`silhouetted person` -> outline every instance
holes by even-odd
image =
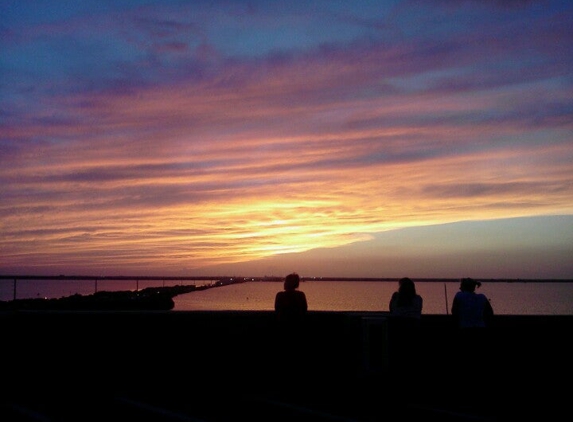
[[[471,278],[462,278],[460,282],[460,286],[459,290],[454,297],[451,311],[458,328],[463,329],[482,329],[488,326],[494,313],[490,302],[484,294],[475,292],[476,287],[480,287],[482,283]]]
[[[389,305],[389,310],[393,316],[411,318],[418,320],[421,318],[423,303],[422,297],[416,292],[415,284],[409,277],[404,277],[399,280],[399,287],[397,291],[393,293]]]
[[[423,305],[423,298],[416,292],[415,283],[410,278],[404,277],[399,280],[398,285],[398,290],[393,293],[390,300],[389,307],[391,317],[390,320],[389,343],[391,360],[390,364],[396,375],[400,377],[407,377],[417,370],[417,364],[420,351],[420,324]]]
[[[303,352],[307,352],[305,348],[307,328],[305,322],[308,306],[305,293],[299,290],[300,276],[296,273],[291,273],[286,276],[284,281],[283,290],[276,293],[274,306],[277,326],[275,344],[280,362],[277,371],[280,375],[281,381],[292,379],[302,375],[305,370],[298,358]]]
[[[483,293],[476,293],[475,288],[481,286],[481,282],[470,278],[461,278],[459,290],[454,297],[451,310],[457,331],[457,358],[460,365],[466,365],[469,361],[485,370],[489,362],[490,342],[488,326],[490,326],[494,313],[492,306],[488,298]]]
[[[308,307],[305,293],[299,290],[300,278],[297,273],[291,273],[285,277],[284,284],[284,290],[277,293],[275,297],[275,302],[274,306],[277,318],[280,323],[291,324],[301,323],[306,314]]]

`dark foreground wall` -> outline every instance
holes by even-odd
[[[571,334],[573,326],[573,316],[496,316],[490,331],[489,349],[460,352],[457,345],[458,338],[449,315],[424,315],[418,340],[411,355],[401,354],[396,341],[403,334],[387,313],[310,312],[302,333],[286,345],[272,312],[261,311],[245,312],[126,311],[108,312],[19,311],[0,313],[2,384],[16,395],[30,390],[51,392],[68,389],[90,391],[94,389],[129,390],[170,391],[175,386],[189,391],[208,388],[228,394],[237,389],[265,386],[272,388],[284,383],[315,384],[318,395],[322,386],[351,391],[357,386],[370,383],[377,386],[403,387],[440,395],[451,395],[453,401],[467,395],[472,400],[488,400],[516,394],[522,404],[561,393],[561,385],[569,386],[573,383]],[[405,384],[400,382],[401,366],[412,363],[412,369]]]
[[[168,381],[175,372],[213,376],[245,372],[251,376],[266,375],[274,366],[281,367],[283,345],[277,344],[281,334],[272,313],[263,311],[245,312],[187,312],[183,311],[131,312],[31,312],[0,312],[0,325],[2,329],[2,363],[12,365],[31,377],[44,373],[77,376],[86,375],[120,377],[124,374],[140,377],[163,377]],[[345,374],[390,370],[396,362],[393,352],[392,343],[396,330],[390,317],[384,312],[376,313],[310,312],[299,347],[291,358],[318,372]],[[491,332],[492,363],[502,363],[509,368],[523,365],[523,371],[559,364],[568,367],[572,349],[570,338],[573,326],[573,316],[496,316]],[[454,363],[456,332],[448,315],[423,315],[418,354],[414,355],[422,371],[437,368],[445,374]],[[476,354],[467,358],[477,362],[487,357]]]

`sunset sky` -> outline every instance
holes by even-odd
[[[380,277],[573,278],[573,1],[429,0],[397,1],[175,1],[163,0],[1,1],[0,7],[0,274],[167,275],[284,275],[294,270],[305,276]]]

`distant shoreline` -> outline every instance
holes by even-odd
[[[121,310],[171,310],[174,306],[173,297],[183,294],[216,286],[177,285],[168,287],[152,287],[134,291],[102,291],[87,295],[76,294],[60,298],[52,298],[48,299],[42,298],[18,299],[7,301],[0,301],[0,311],[12,311],[31,310],[35,311],[58,310],[85,310],[89,311],[110,310],[116,311]]]
[[[254,277],[232,276],[100,276],[78,275],[14,275],[0,275],[0,280],[64,280],[77,281],[81,280],[104,281],[169,281],[210,281],[221,282],[227,285],[229,282],[270,281],[283,281],[285,276],[270,276]],[[396,282],[400,277],[318,277],[302,276],[300,281],[363,281],[386,282]],[[491,278],[486,278],[472,277],[483,282],[499,282],[510,283],[514,282],[525,283],[530,282],[537,283],[541,282],[564,283],[572,283],[573,279],[553,279]],[[459,282],[459,278],[423,278],[409,277],[418,282]]]
[[[246,279],[235,277],[216,279],[208,279],[209,283],[203,284],[178,284],[170,286],[138,288],[126,290],[97,290],[97,283],[95,293],[85,295],[77,293],[67,296],[52,298],[45,297],[25,298],[16,299],[17,281],[25,279],[18,276],[1,276],[5,279],[9,277],[14,279],[14,299],[0,302],[0,311],[47,311],[51,310],[64,311],[95,311],[110,310],[114,311],[133,310],[143,311],[160,310],[172,310],[175,306],[174,297],[179,295],[201,290],[234,284],[266,282],[282,282],[283,278],[250,278]],[[308,283],[335,282],[349,283],[356,282],[372,282],[377,283],[394,282],[398,279],[348,278],[337,277],[339,278],[308,278],[301,280]],[[564,284],[573,282],[573,280],[525,280],[489,279],[486,283],[535,283],[540,284],[554,282]],[[67,279],[71,282],[78,281],[78,277],[72,276],[65,277],[60,276],[49,278],[42,276],[27,276],[27,279],[37,279],[46,281],[51,279],[59,281]],[[413,279],[421,284],[428,283],[458,283],[458,279],[441,279],[427,278],[425,279]],[[120,279],[106,277],[105,280],[129,281],[134,280],[144,280],[141,276],[133,278],[124,276]],[[146,277],[145,280],[164,280],[165,278]],[[95,281],[104,279],[100,278]]]

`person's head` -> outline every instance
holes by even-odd
[[[474,292],[476,288],[481,286],[481,282],[478,281],[471,278],[462,278],[460,282],[460,290],[463,291]]]
[[[399,290],[400,294],[403,294],[409,297],[415,296],[416,295],[416,291],[414,282],[410,278],[406,277],[399,279]]]
[[[284,290],[294,290],[299,287],[300,278],[298,274],[296,273],[292,273],[287,275],[284,281]]]

